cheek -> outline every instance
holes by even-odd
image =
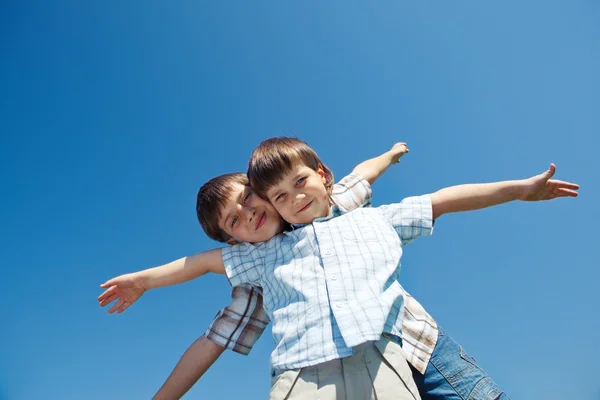
[[[295,218],[295,214],[288,208],[290,207],[281,206],[283,207],[277,207],[276,210],[278,212],[278,216],[280,216],[279,220],[280,224],[281,224],[285,223],[282,221],[286,221],[290,223],[297,223],[297,221],[293,218]]]
[[[329,196],[328,195],[327,191],[323,185],[321,185],[313,187],[313,193],[315,193],[315,197],[322,199],[323,199]]]
[[[241,242],[246,241],[247,237],[246,239],[245,231],[242,229],[238,227],[234,228],[231,235],[236,241]]]
[[[319,181],[313,181],[310,186],[310,189],[314,194],[315,192],[315,196],[322,197],[327,196],[327,191],[324,185]]]
[[[280,215],[284,217],[287,212],[287,208],[284,202],[280,202],[282,203],[274,204],[273,204],[275,211],[276,212]]]

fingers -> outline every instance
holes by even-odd
[[[113,278],[100,285],[101,288],[104,288],[109,287],[113,285],[117,278]]]
[[[125,304],[125,300],[123,299],[119,299],[119,301],[111,307],[108,311],[109,314],[113,314],[114,312],[118,310]]]
[[[120,297],[116,294],[112,294],[111,296],[100,301],[100,306],[103,307],[114,301],[118,299]]]
[[[109,300],[107,300],[103,305],[101,302],[101,306],[103,306],[117,299],[118,299],[118,302],[111,307],[108,311],[109,315],[115,313],[120,314],[126,310],[132,303],[121,298],[119,298],[115,295],[114,297]]]
[[[556,188],[552,193],[557,197],[576,197],[578,196],[578,192],[574,190],[572,190],[565,188]]]
[[[127,302],[126,302],[122,305],[121,305],[117,311],[117,314],[121,314],[123,312],[129,307],[131,303]]]
[[[405,142],[397,142],[399,143],[395,143],[392,147],[392,150],[396,149],[396,152],[399,148],[403,148],[404,151],[407,152],[409,151]]]
[[[103,292],[98,298],[98,301],[102,301],[113,294],[114,294],[118,287],[117,286],[113,286]]]
[[[548,183],[548,188],[551,189],[552,194],[556,197],[577,197],[578,193],[579,185],[573,183],[555,180],[549,180]]]
[[[556,168],[554,163],[551,163],[549,168],[544,174],[546,177],[546,179],[549,179],[555,174]]]
[[[569,182],[558,180],[550,180],[548,183],[549,185],[553,185],[570,189],[578,189],[581,187],[577,184],[576,184]]]

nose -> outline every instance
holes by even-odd
[[[256,213],[256,209],[253,207],[244,207],[244,212],[246,216],[247,221],[250,222],[251,222],[253,218]]]
[[[306,196],[304,193],[299,193],[294,197],[294,201],[293,204],[296,205],[302,201]]]

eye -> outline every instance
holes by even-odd
[[[300,178],[296,181],[296,184],[297,186],[303,183],[304,182],[306,178],[304,177]]]
[[[250,190],[244,197],[242,201],[242,204],[245,204],[248,200],[251,197],[252,193]]]
[[[238,219],[237,215],[236,217],[233,217],[231,221],[231,227],[234,227],[238,220]]]
[[[277,195],[275,199],[275,201],[279,201],[281,199],[285,196],[285,193],[284,193]]]

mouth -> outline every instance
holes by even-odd
[[[264,211],[258,219],[256,223],[255,229],[257,230],[261,228],[265,223],[267,218],[266,213]]]
[[[311,200],[311,201],[307,203],[307,204],[297,211],[297,213],[300,213],[306,211],[312,204],[313,200]]]

